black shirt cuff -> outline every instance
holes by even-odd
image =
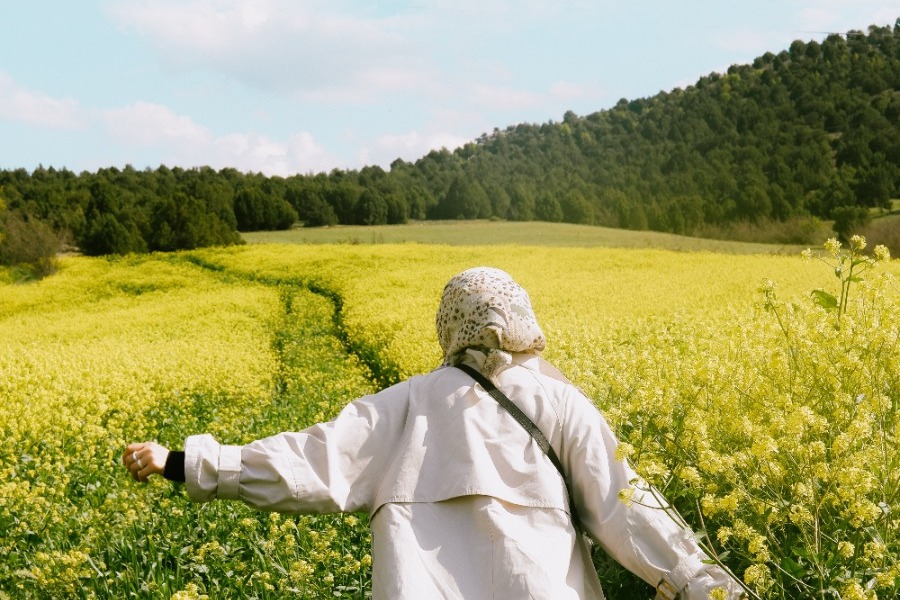
[[[166,479],[177,482],[185,482],[185,451],[170,451],[165,465],[163,475]]]

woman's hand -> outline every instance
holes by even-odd
[[[145,442],[129,444],[123,454],[123,463],[134,480],[138,482],[146,482],[151,474],[162,475],[169,455],[169,450],[155,442]]]

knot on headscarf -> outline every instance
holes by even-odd
[[[437,335],[443,352],[443,365],[448,366],[459,364],[466,353],[472,356],[487,377],[492,377],[512,360],[511,352],[523,352],[538,353],[545,348],[545,337],[537,322],[527,292],[505,272],[497,268],[479,267],[467,270],[453,277],[444,288],[436,318]]]

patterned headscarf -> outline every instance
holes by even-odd
[[[467,270],[453,277],[444,288],[436,319],[438,339],[443,351],[443,365],[449,366],[458,364],[466,352],[475,358],[485,376],[492,377],[501,368],[511,362],[510,352],[523,352],[538,353],[545,348],[545,337],[537,322],[527,292],[505,272],[497,268],[481,267]]]

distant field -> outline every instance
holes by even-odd
[[[242,233],[242,237],[250,244],[269,243],[308,244],[336,243],[355,244],[420,243],[461,246],[476,245],[502,245],[509,244],[539,246],[576,247],[654,248],[681,251],[704,251],[732,254],[798,254],[804,247],[798,246],[735,242],[697,238],[657,232],[627,230],[561,223],[534,222],[476,221],[423,221],[400,225],[368,226],[339,226],[320,228],[297,228],[287,231]]]

